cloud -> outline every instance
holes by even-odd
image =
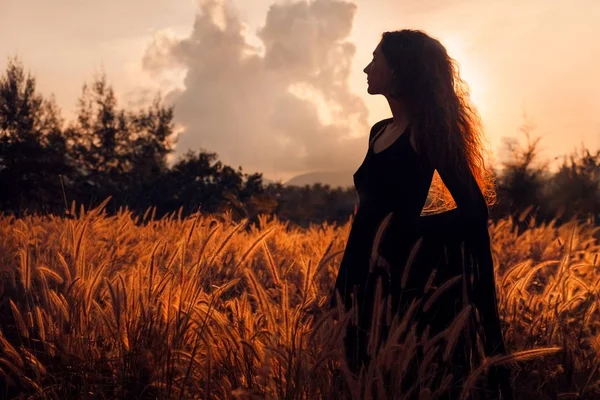
[[[264,25],[253,38],[260,46],[251,45],[244,23],[231,7],[216,1],[202,1],[190,37],[180,38],[167,32],[158,33],[153,42],[147,49],[143,61],[144,69],[157,76],[177,69],[185,71],[184,88],[168,93],[166,97],[175,107],[176,122],[184,127],[176,151],[181,154],[189,149],[216,151],[222,161],[233,166],[241,165],[245,171],[258,171],[288,176],[312,170],[347,170],[356,168],[365,152],[364,132],[367,128],[367,108],[359,96],[351,92],[348,82],[356,47],[346,39],[351,32],[356,7],[353,3],[337,0],[316,0],[274,4],[269,8]]]

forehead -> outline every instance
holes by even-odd
[[[373,50],[373,55],[379,54],[377,55],[381,54],[381,43],[379,43],[376,47],[374,51]]]

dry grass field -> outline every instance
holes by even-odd
[[[207,216],[198,214],[184,219],[176,215],[153,221],[150,215],[135,219],[127,210],[109,217],[99,208],[91,211],[72,209],[73,218],[45,217],[0,217],[0,267],[2,271],[0,313],[0,370],[3,380],[0,396],[42,399],[336,399],[342,395],[333,378],[336,367],[343,369],[341,346],[345,318],[334,320],[326,306],[350,226],[321,225],[301,230],[270,217],[262,217],[257,225],[232,220],[229,215]],[[518,232],[516,221],[506,219],[490,226],[495,260],[501,315],[510,358],[490,362],[510,362],[517,398],[600,398],[600,336],[598,243],[599,231],[592,223],[533,226]],[[405,319],[394,327],[402,345],[386,346],[368,373],[356,379],[341,373],[358,398],[403,398],[409,394],[385,392],[378,377],[386,370],[401,374],[416,343]],[[433,399],[438,393],[419,389],[421,399]],[[430,347],[453,338],[450,334],[431,342]],[[426,387],[429,366],[419,369]],[[469,384],[476,387],[478,376],[473,376]]]

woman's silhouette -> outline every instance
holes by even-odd
[[[402,317],[413,300],[424,299],[453,277],[458,277],[431,306],[423,307],[423,300],[412,315],[419,333],[428,326],[430,337],[448,327],[456,315],[468,305],[472,306],[470,324],[456,345],[448,371],[454,375],[454,389],[447,394],[449,398],[455,398],[466,375],[471,373],[473,360],[478,358],[474,332],[479,332],[486,357],[505,352],[497,309],[495,284],[488,228],[488,204],[494,201],[493,181],[484,164],[481,123],[477,112],[470,102],[466,86],[460,78],[457,66],[442,44],[421,31],[404,30],[384,33],[373,54],[373,59],[363,71],[367,74],[368,94],[382,94],[388,101],[393,117],[377,122],[371,129],[367,154],[354,176],[359,202],[335,285],[330,305],[335,308],[340,300],[347,311],[356,303],[354,323],[350,324],[345,337],[348,366],[356,373],[373,357],[373,347],[369,345],[376,293],[382,293],[392,314]],[[422,215],[435,169],[458,207],[451,210],[427,216]],[[506,370],[497,368],[489,374],[486,396],[512,398]],[[405,375],[402,385],[405,389],[415,382],[416,376]],[[389,327],[383,322],[377,332],[384,338]],[[381,225],[386,227],[379,240],[374,240]]]

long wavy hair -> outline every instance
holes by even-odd
[[[471,172],[489,206],[496,200],[493,176],[485,164],[483,138],[483,126],[478,112],[471,102],[469,88],[466,82],[462,80],[457,62],[449,56],[444,46],[437,40],[418,30],[403,30],[382,33],[381,48],[386,60],[393,71],[389,93],[392,97],[401,99],[408,109],[417,152],[424,155],[435,166],[441,166],[454,169],[462,181],[466,184]],[[451,195],[436,175],[429,195],[434,194],[438,206],[432,208],[447,208],[452,202]]]

